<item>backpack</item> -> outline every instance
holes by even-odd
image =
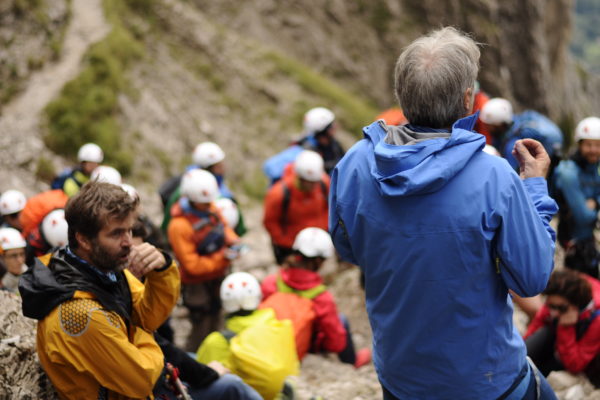
[[[28,200],[24,208],[19,215],[19,219],[22,225],[22,234],[26,239],[30,233],[40,224],[45,216],[54,209],[64,208],[68,200],[68,196],[60,189],[55,189],[49,191],[43,192],[28,199]]]
[[[266,400],[275,399],[281,391],[288,376],[298,374],[299,364],[295,348],[294,334],[292,324],[289,320],[281,320],[272,319],[251,326],[236,334],[231,331],[225,330],[221,332],[230,344],[230,353],[229,362],[232,373],[236,374],[246,383],[252,387]]]
[[[316,314],[313,309],[312,300],[319,295],[326,291],[326,286],[322,284],[310,289],[302,291],[293,289],[283,282],[281,276],[277,276],[277,292],[271,295],[260,304],[259,308],[273,308],[278,319],[283,320],[288,319],[293,323],[298,359],[302,359],[308,351],[312,343],[313,335],[313,327]]]
[[[294,161],[298,154],[305,149],[299,144],[295,144],[288,147],[279,153],[267,159],[263,165],[263,170],[265,174],[269,179],[271,185],[277,181],[282,177],[285,166]]]
[[[71,176],[73,172],[73,168],[65,168],[58,176],[54,177],[54,178],[51,183],[50,186],[52,190],[57,189],[62,189],[64,186],[65,181]]]
[[[178,175],[170,178],[161,185],[158,190],[163,206],[166,207],[172,195],[177,189],[180,185],[182,177],[182,175]]]

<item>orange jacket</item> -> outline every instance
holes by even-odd
[[[473,108],[472,113],[474,113],[481,110],[484,105],[488,102],[490,98],[484,92],[480,91],[475,94]],[[491,135],[489,131],[485,127],[479,118],[474,127],[475,131],[482,134],[486,137],[486,143],[491,145]]]
[[[274,244],[283,247],[291,248],[298,232],[307,227],[316,227],[327,230],[328,224],[328,208],[329,178],[324,174],[323,183],[325,187],[325,194],[321,184],[316,184],[310,192],[303,192],[298,187],[298,180],[294,172],[285,176],[271,187],[266,196],[263,223],[269,233]],[[284,185],[289,191],[289,197],[286,216],[283,215]]]
[[[202,220],[193,214],[186,211],[182,204],[182,200],[187,203],[187,199],[183,198],[179,202],[175,203],[171,210],[172,219],[168,226],[168,238],[175,255],[180,265],[181,280],[183,284],[195,284],[215,279],[224,275],[226,269],[232,261],[225,256],[227,247],[237,242],[239,238],[231,228],[227,226],[218,209],[215,205],[211,204],[209,211],[212,215],[210,223],[195,231],[193,226]],[[225,244],[222,248],[208,255],[202,255],[197,252],[197,246],[206,236],[218,221],[224,223]]]

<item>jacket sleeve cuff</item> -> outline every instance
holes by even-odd
[[[160,272],[167,270],[173,263],[173,260],[171,256],[166,252],[161,250],[161,252],[163,255],[165,259],[165,263],[162,267],[155,269],[155,271]]]
[[[548,191],[547,182],[545,178],[542,177],[524,178],[523,183],[539,215],[548,223],[558,211],[558,204],[549,196]]]

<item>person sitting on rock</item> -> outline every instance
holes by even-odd
[[[544,375],[548,375],[551,371],[564,370],[574,373],[585,372],[595,386],[600,388],[600,281],[580,272],[568,269],[563,269],[552,274],[546,288],[543,293],[547,296],[545,305],[539,310],[524,336],[528,354]]]
[[[287,318],[293,310],[285,309],[286,305],[282,306],[279,299],[274,299],[281,293],[293,293],[302,298],[310,300],[314,314],[314,322],[312,332],[308,336],[307,348],[303,348],[302,339],[297,336],[300,328],[296,326],[296,338],[299,359],[303,357],[306,350],[317,353],[322,352],[332,352],[338,354],[340,361],[353,365],[357,368],[369,363],[371,359],[371,351],[367,347],[356,352],[354,346],[347,318],[337,312],[336,304],[332,295],[327,289],[318,271],[326,259],[334,255],[334,248],[330,235],[322,229],[314,227],[308,227],[299,232],[295,239],[292,247],[293,253],[287,256],[279,273],[266,277],[261,285],[264,300],[260,307],[273,308],[280,319]]]

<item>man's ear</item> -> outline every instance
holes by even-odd
[[[75,236],[75,237],[77,241],[80,248],[86,252],[90,252],[92,248],[92,245],[91,240],[81,233],[76,231]]]
[[[474,100],[474,90],[472,87],[467,89],[466,90],[464,94],[464,105],[466,112],[465,116],[466,115],[468,115],[472,114],[473,110]]]

